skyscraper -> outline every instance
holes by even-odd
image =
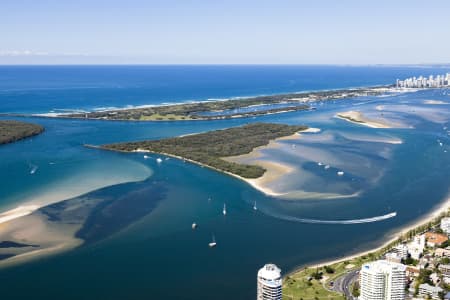
[[[267,264],[258,271],[257,278],[257,300],[282,300],[282,285],[281,270],[274,264]]]
[[[360,285],[361,287],[360,300],[405,300],[405,294],[406,266],[398,263],[390,262],[383,260],[378,260],[378,261],[367,263],[362,266],[360,274]]]

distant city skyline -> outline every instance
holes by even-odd
[[[365,1],[347,0],[339,2],[328,0],[314,1],[281,1],[257,0],[220,2],[210,1],[155,1],[133,0],[126,1],[84,0],[73,2],[45,0],[39,1],[26,0],[22,1],[3,0],[0,15],[0,64],[334,64],[357,65],[380,64],[450,64],[450,42],[447,38],[450,34],[450,20],[447,16],[450,6],[449,1],[439,0],[431,4],[423,1]]]

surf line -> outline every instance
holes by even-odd
[[[392,212],[384,215],[367,218],[358,219],[344,220],[323,220],[317,219],[301,218],[290,216],[283,215],[279,214],[269,213],[266,211],[262,211],[263,213],[273,217],[288,221],[303,223],[314,224],[337,224],[344,225],[357,224],[377,222],[389,219],[395,217],[397,214],[397,212]]]

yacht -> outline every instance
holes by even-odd
[[[212,241],[208,244],[210,248],[212,248],[216,246],[217,244],[215,240],[215,236],[213,234],[212,239]]]
[[[226,208],[226,204],[224,204],[223,209],[223,215],[226,215],[227,213]]]
[[[257,210],[256,201],[255,201],[253,206],[253,210]]]

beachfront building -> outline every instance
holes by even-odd
[[[402,259],[399,255],[399,254],[394,252],[390,252],[385,255],[385,257],[386,261],[390,262],[401,263]]]
[[[406,259],[408,256],[408,248],[406,244],[400,244],[393,248],[392,252],[397,253],[400,258],[402,259]]]
[[[450,218],[448,217],[446,217],[441,220],[440,228],[448,235],[450,234]]]
[[[429,297],[432,299],[437,300],[441,299],[440,296],[440,292],[441,294],[444,290],[442,288],[433,286],[426,283],[424,284],[420,284],[419,286],[419,290],[418,292],[419,296],[425,297]]]
[[[435,251],[435,256],[440,257],[450,257],[450,247],[446,247],[448,248],[443,249],[445,248],[437,248]]]
[[[443,276],[450,277],[450,264],[440,264],[438,268],[441,272]]]
[[[266,264],[258,271],[257,278],[257,300],[282,300],[282,283],[281,270],[274,264]]]
[[[441,246],[444,242],[448,241],[448,236],[443,234],[432,232],[426,232],[425,235],[426,242],[428,247],[432,247]]]
[[[362,266],[360,273],[360,300],[405,300],[405,295],[406,271],[406,266],[398,263],[390,262],[383,260],[379,260],[373,262],[367,263]]]
[[[410,254],[411,258],[418,260],[422,254],[425,247],[425,235],[421,235],[419,236],[415,236],[413,240],[413,241],[407,244],[408,252]]]
[[[441,87],[450,86],[450,72],[445,75],[437,75],[435,78],[432,74],[428,77],[418,76],[420,77],[413,77],[402,80],[397,79],[396,84],[396,88],[437,88]]]

